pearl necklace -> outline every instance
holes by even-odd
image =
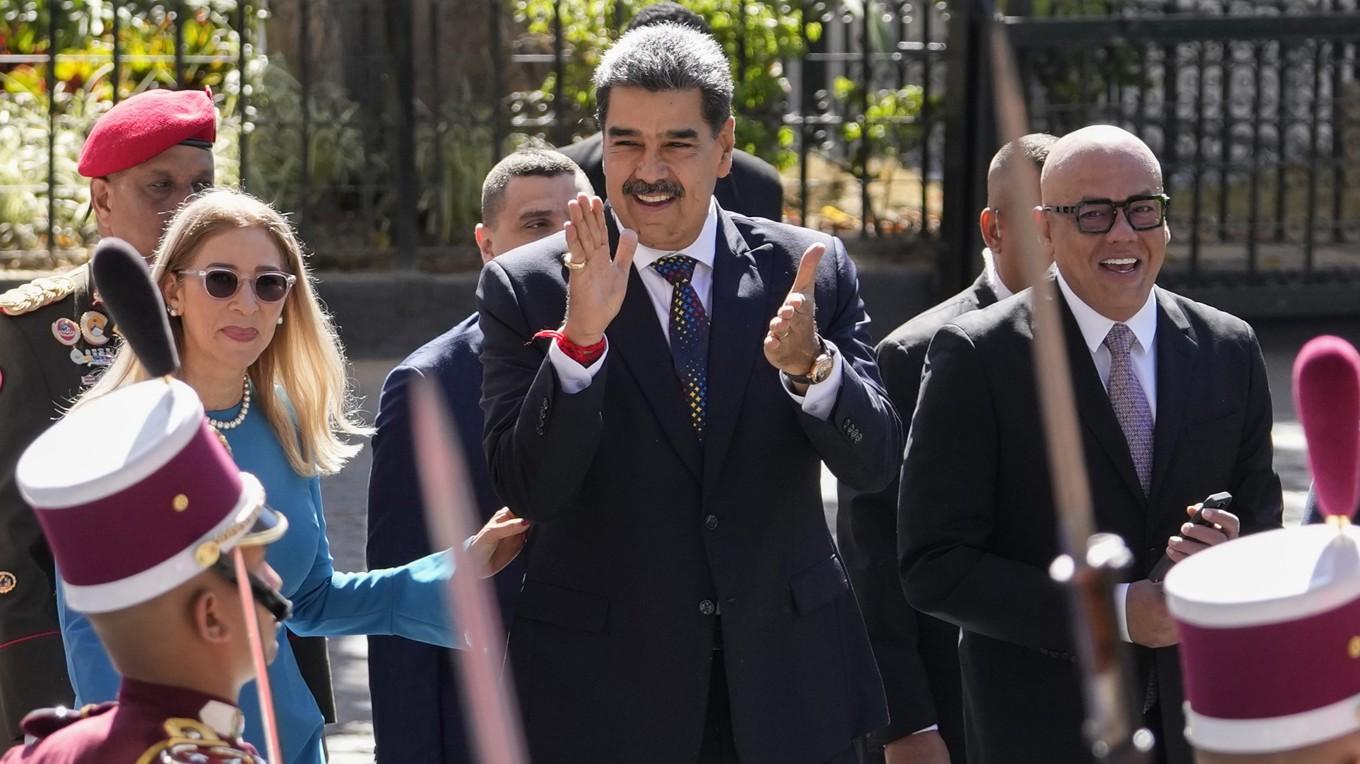
[[[251,400],[251,394],[248,376],[243,376],[243,392],[240,411],[232,420],[222,421],[207,417],[209,424],[219,432],[234,429],[241,425],[247,416],[250,408]]]

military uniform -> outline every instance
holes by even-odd
[[[112,323],[96,296],[86,265],[60,276],[41,278],[0,295],[0,418],[6,435],[0,439],[0,746],[20,739],[19,720],[33,708],[72,703],[73,695],[68,679],[55,606],[53,561],[32,511],[19,495],[13,472],[20,453],[60,415],[61,410],[111,362],[116,347]]]
[[[254,748],[241,738],[244,721],[241,711],[231,702],[187,689],[124,679],[117,703],[106,703],[73,710],[63,708],[45,709],[29,714],[22,723],[25,734],[34,738],[27,745],[14,748],[0,759],[0,764],[51,764],[86,761],[113,764],[159,764],[173,762],[195,762],[199,764],[265,764]]]

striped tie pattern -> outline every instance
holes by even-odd
[[[669,339],[676,373],[681,385],[688,411],[691,425],[701,440],[704,433],[707,391],[707,357],[709,334],[709,318],[691,282],[697,261],[685,255],[676,253],[659,258],[650,266],[673,286],[669,319]]]
[[[1132,330],[1125,324],[1115,323],[1103,341],[1112,356],[1107,392],[1115,414],[1126,439],[1139,481],[1145,494],[1149,492],[1153,457],[1153,417],[1146,395],[1134,372],[1130,352],[1135,339]]]

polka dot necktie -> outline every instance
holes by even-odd
[[[705,425],[707,386],[707,357],[709,333],[709,321],[705,310],[691,282],[697,260],[679,253],[661,257],[650,265],[673,286],[669,320],[669,339],[676,373],[681,385],[688,411],[691,425],[702,441]]]
[[[1107,391],[1117,419],[1126,439],[1139,481],[1145,494],[1149,492],[1153,457],[1153,417],[1146,395],[1134,372],[1130,352],[1136,337],[1126,324],[1115,323],[1103,341],[1112,356]]]

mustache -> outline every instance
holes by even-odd
[[[623,184],[622,190],[625,195],[643,195],[668,194],[678,198],[684,197],[684,188],[677,183],[665,180],[652,183],[636,179],[630,179]]]

